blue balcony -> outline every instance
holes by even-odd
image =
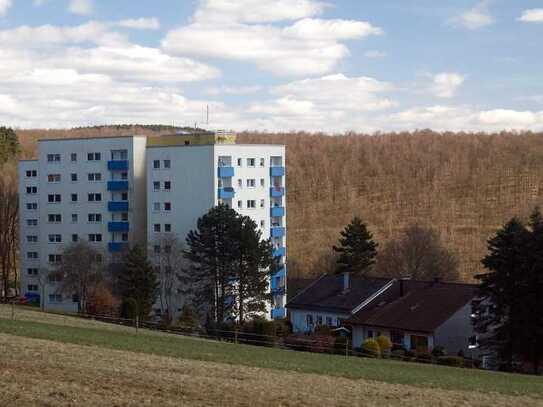
[[[108,161],[108,170],[113,171],[124,171],[128,170],[128,161],[126,160],[110,160],[112,161]]]
[[[282,266],[272,277],[273,279],[280,278],[286,278],[286,266]]]
[[[129,232],[129,222],[109,222],[108,225],[108,232]]]
[[[129,210],[129,205],[128,201],[112,201],[108,202],[108,211],[113,212],[128,212]]]
[[[280,197],[284,196],[285,192],[285,188],[281,187],[273,187],[271,188],[270,189],[270,193],[271,197]]]
[[[271,290],[271,294],[275,296],[280,295],[285,295],[285,287],[283,286],[279,286],[281,287],[272,288]]]
[[[275,308],[271,310],[271,313],[272,319],[279,319],[286,318],[287,312],[286,314],[286,309],[283,307],[279,308]]]
[[[230,166],[221,166],[223,167],[218,167],[218,175],[220,178],[224,178],[233,177],[234,175],[234,168]]]
[[[272,253],[273,257],[281,257],[286,255],[286,251],[285,247],[281,247],[276,249],[275,250],[274,248]]]
[[[285,167],[279,166],[275,167],[271,167],[270,170],[270,175],[273,176],[284,176],[285,174]]]
[[[276,207],[272,207],[270,211],[271,213],[271,217],[283,217],[285,214],[285,208],[283,207],[278,206]]]
[[[117,253],[122,252],[128,249],[128,243],[124,242],[109,242],[108,244],[108,248],[109,252],[113,253]]]
[[[235,196],[235,192],[233,188],[231,187],[226,187],[222,188],[219,188],[219,192],[218,195],[220,199],[231,199]]]
[[[283,227],[272,227],[271,230],[271,236],[274,237],[283,237],[285,234],[285,228]]]
[[[128,186],[128,181],[108,181],[107,186],[108,191],[126,191],[129,189]]]

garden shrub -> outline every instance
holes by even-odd
[[[381,351],[379,345],[379,343],[375,340],[371,338],[365,340],[362,344],[362,352],[367,356],[379,358],[381,355]]]
[[[390,339],[386,336],[382,335],[380,335],[376,340],[379,346],[382,356],[388,356],[392,347],[392,343]]]
[[[437,347],[434,347],[431,353],[432,355],[433,356],[437,358],[438,357],[446,356],[447,354],[447,353],[444,347],[440,346],[435,346]]]
[[[432,356],[430,353],[426,352],[418,352],[416,355],[416,361],[420,363],[432,363]]]
[[[437,358],[437,360],[438,364],[443,365],[457,367],[463,367],[464,365],[464,358],[457,356],[442,356]]]

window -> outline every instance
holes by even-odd
[[[262,178],[260,180],[260,186],[263,187],[265,186],[265,180],[266,179]]]
[[[128,158],[128,151],[126,150],[111,150],[111,159],[114,160],[127,160]]]
[[[154,248],[154,253],[157,254],[159,254],[161,251],[160,245],[154,245],[153,250]]]
[[[419,335],[410,335],[410,348],[411,350],[415,350],[419,352],[427,352],[428,350],[428,337]]]
[[[154,160],[153,163],[153,168],[156,169],[160,169],[160,160]]]
[[[38,274],[38,268],[27,268],[27,275],[32,276],[37,276]]]
[[[237,160],[237,166],[240,167],[242,166],[242,160],[243,159],[239,158]]]
[[[127,180],[128,178],[128,173],[126,171],[122,171],[124,172],[121,172],[121,179],[123,180]]]
[[[58,303],[62,302],[62,295],[60,294],[49,294],[49,302],[52,303]]]
[[[39,255],[38,252],[27,252],[27,259],[33,260],[38,259]]]
[[[242,200],[238,200],[237,205],[238,208],[242,208],[243,207]]]
[[[59,234],[50,234],[49,233],[48,238],[49,243],[61,243],[62,241],[62,236]]]
[[[121,200],[123,201],[127,201],[128,199],[128,194],[127,192],[123,192],[121,195]]]
[[[76,193],[72,193],[71,196],[71,202],[77,202],[78,200],[78,194]]]
[[[153,202],[153,210],[156,211],[160,211],[160,208],[161,206],[159,202],[155,202],[154,204]]]
[[[29,186],[31,187],[26,187],[26,193],[29,194],[37,194],[37,187],[35,186]]]
[[[88,153],[87,156],[88,161],[100,161],[101,159],[101,153],[97,152],[93,153]]]
[[[88,214],[88,222],[93,223],[101,223],[102,221],[102,215],[98,213],[92,213]]]
[[[165,181],[164,184],[164,189],[167,190],[171,190],[171,181]]]
[[[167,232],[171,232],[171,224],[164,224],[164,231]]]
[[[322,325],[323,319],[324,318],[320,315],[318,315],[317,318],[317,325]]]
[[[260,166],[263,167],[265,166],[265,160],[264,158],[260,158]]]
[[[369,338],[373,338],[374,334],[373,336],[373,332],[372,330],[368,330],[367,332],[367,336],[365,337]]]
[[[402,332],[393,330],[392,332],[391,330],[391,340],[392,344],[397,345],[402,345],[403,347],[404,341],[404,335]]]
[[[57,283],[62,281],[62,279],[61,275],[57,274],[52,274],[48,276],[48,279],[49,283]]]
[[[27,203],[26,205],[26,209],[30,211],[33,211],[38,209],[38,204],[34,202],[32,203]]]
[[[47,154],[47,161],[50,163],[59,162],[61,161],[61,157],[60,154]]]
[[[48,202],[51,203],[60,203],[61,201],[61,195],[59,194],[49,194],[48,197]]]
[[[171,162],[168,158],[168,160],[164,160],[163,165],[164,163],[164,168],[167,169],[171,168]]]
[[[263,208],[265,207],[265,201],[266,200],[262,199],[260,201],[260,207]]]
[[[62,255],[58,254],[49,254],[48,259],[49,263],[60,263],[62,259]]]
[[[326,324],[327,326],[331,326],[333,325],[333,321],[332,317],[327,316],[326,319]]]
[[[123,221],[128,221],[128,213],[124,212],[121,215],[122,222]]]
[[[101,242],[102,240],[102,234],[89,234],[88,237],[88,241],[91,242]]]
[[[71,215],[72,223],[77,223],[78,221],[78,216],[77,214],[73,214]]]
[[[255,186],[255,181],[256,183],[255,179],[247,179],[246,182],[248,188],[254,188]]]
[[[26,238],[27,238],[27,242],[30,243],[37,243],[38,241],[38,236],[36,235],[27,235]]]
[[[71,173],[71,181],[73,182],[77,182],[78,180],[78,178],[77,173]]]
[[[96,182],[101,181],[101,173],[88,173],[88,181],[91,181]]]
[[[101,193],[89,193],[88,196],[88,201],[91,202],[100,202],[102,199]]]
[[[26,173],[26,177],[29,178],[33,177],[37,177],[37,170],[27,170]]]
[[[38,226],[38,220],[36,219],[27,219],[26,224],[27,222],[27,226],[32,227]]]
[[[59,174],[48,174],[48,182],[51,183],[59,183],[61,180],[61,175]]]
[[[160,232],[161,230],[161,225],[159,224],[154,224],[154,232]]]
[[[247,166],[250,167],[254,167],[255,165],[255,159],[253,158],[248,158],[247,161]]]
[[[306,317],[306,323],[308,327],[312,327],[313,325],[313,316],[311,314],[307,314]]]
[[[154,181],[153,184],[153,189],[156,191],[160,190],[160,182],[158,181]]]
[[[48,222],[51,223],[61,223],[61,214],[48,214]]]
[[[74,243],[78,242],[79,240],[78,234],[72,234],[71,238]]]
[[[29,284],[27,287],[27,291],[38,291],[38,285],[33,284]]]
[[[128,241],[128,233],[122,233],[121,237],[121,241],[126,242]]]
[[[238,179],[238,187],[241,188],[243,187],[243,184],[242,179]]]
[[[256,208],[256,201],[254,200],[247,200],[247,208],[252,209]]]
[[[164,205],[164,210],[167,211],[171,211],[171,202],[165,202]]]
[[[71,153],[71,160],[72,162],[76,162],[77,160],[77,153]]]

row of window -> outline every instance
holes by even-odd
[[[48,243],[63,243],[63,238],[61,234],[48,234]],[[96,233],[94,234],[88,234],[86,239],[90,242],[103,242],[102,233]],[[28,243],[38,243],[39,236],[35,235],[27,235],[26,238]],[[71,241],[75,243],[79,241],[79,234],[71,234]],[[121,237],[121,241],[125,242],[128,241],[128,233],[122,233]],[[27,257],[29,259],[37,259],[37,257]],[[35,252],[28,252],[27,255],[30,253],[37,253]],[[34,256],[34,254],[30,255]]]
[[[103,215],[99,213],[91,213],[87,215],[88,223],[102,223]],[[62,223],[62,214],[48,214],[48,223]],[[38,226],[38,219],[27,219],[26,223],[28,227],[34,227]],[[78,214],[71,214],[71,223],[77,223],[79,219]],[[125,222],[128,221],[128,213],[124,212],[121,215],[121,221]],[[168,210],[171,210],[171,206],[169,208]]]
[[[256,205],[256,200],[247,200],[246,203],[246,208],[249,209],[255,209],[257,204]],[[239,209],[243,209],[243,202],[242,200],[238,200],[237,202],[237,206]],[[260,201],[260,208],[264,208],[265,206],[265,201],[266,200],[262,199]]]
[[[102,200],[102,194],[100,193],[89,193],[88,192],[87,197],[88,202],[101,202]],[[62,199],[61,194],[48,194],[48,203],[61,203]],[[77,193],[71,193],[70,196],[71,202],[78,202],[79,198]],[[36,208],[34,209],[37,209],[37,205],[36,203]],[[27,204],[27,208],[28,210],[28,206]]]
[[[48,262],[52,264],[57,264],[61,262],[62,260],[62,255],[60,254],[49,254],[48,257]],[[39,252],[30,251],[26,253],[26,255],[27,259],[31,260],[35,260],[39,258]],[[103,262],[103,258],[101,254],[97,254],[96,260],[99,262]],[[78,235],[74,235],[72,236],[76,236]]]
[[[171,224],[163,224],[165,225],[158,224],[154,224],[153,227],[154,232],[159,233],[163,232],[168,233],[172,232],[172,228]]]
[[[306,317],[306,322],[308,327],[311,327],[316,323],[317,326],[323,325],[323,316],[321,315],[317,315],[314,321],[314,318],[312,314],[307,314]],[[326,316],[325,319],[325,323],[324,325],[330,326],[334,326],[334,318],[330,316]],[[337,317],[335,326],[341,326],[341,319]]]
[[[53,154],[47,154],[47,162],[52,163],[62,162],[61,161],[61,154],[55,153]],[[101,161],[101,153],[99,152],[94,152],[90,153],[87,153],[87,161]],[[78,157],[77,153],[71,153],[70,156],[70,161],[72,162],[76,162],[78,161]]]
[[[161,169],[159,168],[170,169],[171,167],[171,160],[167,159],[165,160],[153,160],[153,169]]]
[[[162,203],[158,202],[154,202],[153,205],[153,210],[154,212],[158,212],[162,210],[168,212],[172,210],[172,207],[171,202],[166,202]]]
[[[161,182],[159,181],[154,181],[153,184],[153,189],[154,191],[158,191],[162,189],[164,190],[168,190],[167,191],[171,190],[171,181],[164,181],[162,184],[162,188],[161,187]]]

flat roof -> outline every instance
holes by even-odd
[[[62,138],[64,137],[54,138],[38,139],[38,142],[59,141],[66,141],[83,140],[106,139],[112,139],[135,138],[146,138],[149,136],[141,135],[128,135],[124,136],[106,136],[84,137],[72,137]]]
[[[249,146],[272,147],[285,147],[285,144],[250,144],[246,143],[242,144],[224,144],[217,143],[213,144],[198,144],[176,145],[150,145],[145,148],[174,148],[179,147],[177,148],[196,147],[212,147],[219,146],[223,147],[224,146],[232,147],[243,146]]]

